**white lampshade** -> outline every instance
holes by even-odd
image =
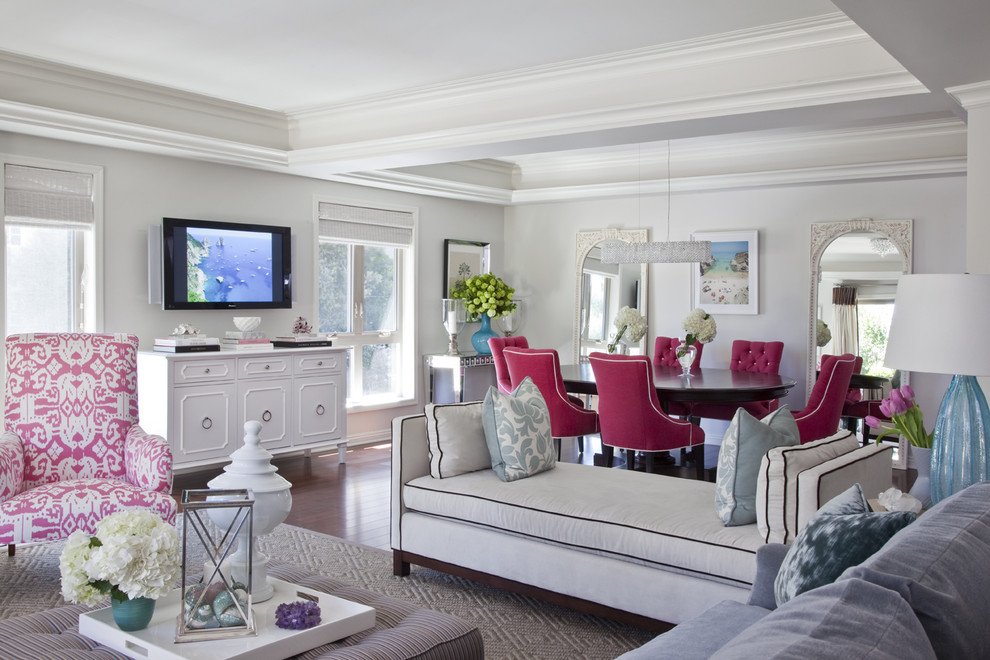
[[[957,375],[980,376],[990,375],[990,347],[985,336],[990,325],[990,275],[968,274],[914,274],[900,276],[898,283],[893,314],[887,344],[884,365],[891,368],[911,371]]]

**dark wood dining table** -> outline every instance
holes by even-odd
[[[713,368],[695,368],[688,379],[683,376],[679,367],[654,366],[654,384],[661,404],[666,410],[666,404],[673,401],[691,404],[706,402],[735,403],[769,400],[784,397],[795,384],[796,380],[779,375]],[[577,365],[561,365],[561,372],[567,392],[577,394],[597,394],[597,388],[592,367],[588,362]]]

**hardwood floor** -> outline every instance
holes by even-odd
[[[280,475],[292,484],[293,507],[285,523],[346,539],[353,542],[386,550],[390,550],[390,443],[360,447],[347,450],[346,464],[339,464],[336,449],[310,455],[272,459]],[[596,436],[585,438],[585,453],[579,454],[574,439],[565,439],[562,444],[561,461],[594,464],[594,456],[601,453],[600,439]],[[174,476],[173,495],[180,502],[182,490],[206,488],[209,481],[222,472],[221,468],[183,474]],[[693,469],[674,466],[658,466],[654,472],[694,478]],[[620,453],[616,458],[616,465],[623,465]]]

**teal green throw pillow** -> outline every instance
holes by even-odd
[[[494,472],[505,482],[521,479],[555,467],[556,455],[551,434],[548,408],[537,386],[527,376],[512,394],[507,395],[498,391],[496,387],[490,387],[482,406],[482,422]]]
[[[718,457],[716,488],[716,511],[725,526],[745,525],[757,522],[756,505],[757,482],[761,461],[768,451],[775,447],[797,445],[800,439],[796,423],[789,409],[785,405],[760,420],[741,408],[737,410],[723,438]]]
[[[872,512],[858,483],[825,504],[799,533],[785,556],[775,580],[775,598],[778,606],[806,591],[834,582],[847,568],[860,564],[885,545],[892,536],[915,520],[916,514],[906,511],[881,513]]]

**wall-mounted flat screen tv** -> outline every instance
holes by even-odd
[[[165,309],[254,309],[291,307],[291,274],[290,227],[170,218],[163,218],[162,232],[163,260],[163,305]]]

